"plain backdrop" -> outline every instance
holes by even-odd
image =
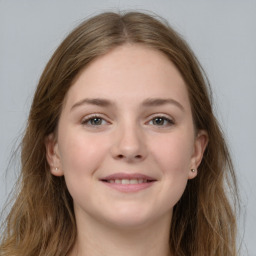
[[[131,0],[40,0],[0,0],[0,121],[0,209],[1,209],[13,185],[18,168],[19,158],[9,164],[10,158],[21,139],[34,91],[41,73],[46,63],[56,48],[70,30],[86,18],[103,11],[136,10],[145,10],[152,11],[166,19],[189,43],[205,69],[211,83],[215,102],[214,108],[226,137],[231,150],[238,178],[242,202],[242,215],[240,219],[240,235],[243,239],[243,255],[256,256],[256,170],[255,166],[256,152],[256,48],[256,1],[217,0],[213,1],[208,0],[143,0],[139,1]]]

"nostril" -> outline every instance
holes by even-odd
[[[128,157],[122,154],[120,154],[116,156],[118,159],[122,159],[126,158],[131,159],[129,158],[138,159],[142,159],[142,155],[135,155],[132,157]]]

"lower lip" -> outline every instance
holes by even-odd
[[[124,184],[116,183],[102,182],[109,187],[119,191],[122,192],[128,193],[137,192],[146,189],[150,187],[154,184],[154,180],[153,182],[142,183],[134,184]]]

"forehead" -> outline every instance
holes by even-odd
[[[81,100],[83,97],[106,98],[111,98],[112,101],[123,99],[127,99],[133,101],[137,99],[138,101],[146,98],[159,97],[174,97],[189,104],[187,88],[183,79],[175,65],[161,52],[143,45],[137,44],[126,44],[115,48],[106,54],[95,59],[78,74],[67,94],[67,103]]]

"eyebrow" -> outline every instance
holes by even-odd
[[[183,111],[184,111],[184,107],[177,101],[173,99],[169,98],[149,98],[145,100],[144,100],[142,104],[142,106],[149,107],[153,107],[160,106],[168,104],[172,104],[176,106],[182,110]],[[79,101],[72,106],[71,109],[72,111],[75,107],[76,108],[85,104],[98,106],[103,107],[107,107],[115,104],[111,101],[106,99],[100,98],[86,98]]]
[[[96,98],[86,98],[79,101],[72,106],[71,109],[72,111],[75,107],[76,108],[85,104],[94,105],[104,107],[106,107],[114,104],[114,103],[106,99]]]
[[[142,104],[144,106],[151,107],[156,106],[160,106],[168,104],[172,104],[176,106],[182,110],[183,111],[185,110],[182,104],[175,100],[170,98],[162,99],[164,98],[149,98],[145,100]]]

